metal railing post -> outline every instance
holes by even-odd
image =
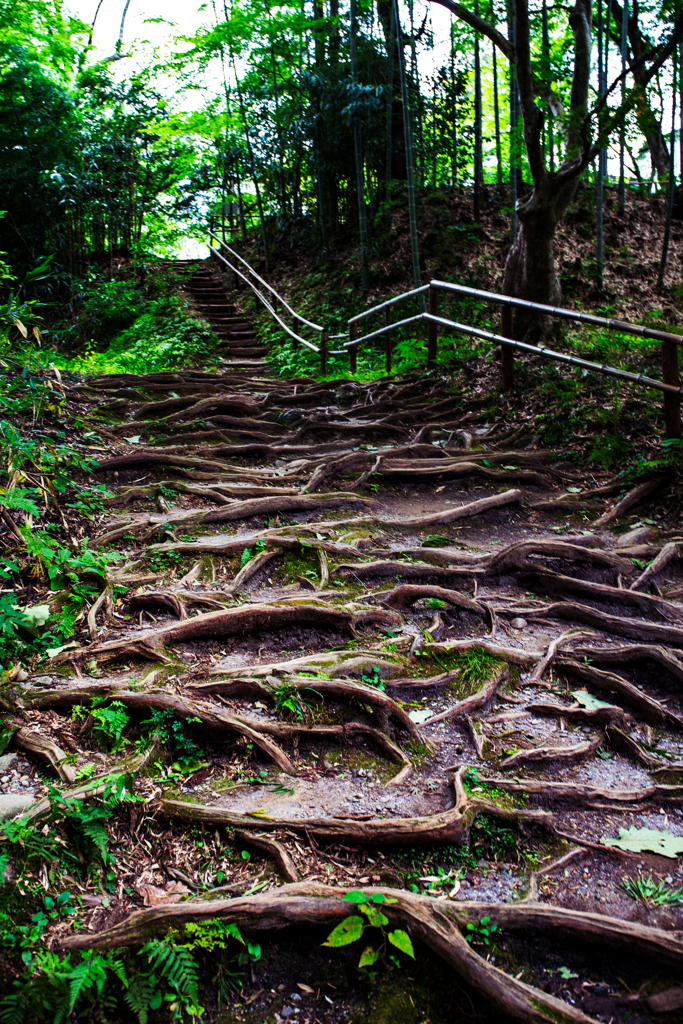
[[[514,347],[502,344],[501,349],[502,391],[505,393],[514,389]],[[501,336],[506,337],[513,338],[513,311],[511,306],[503,305],[501,312]]]
[[[391,333],[389,330],[386,334],[385,346],[386,366],[386,372],[391,374],[392,364],[392,338]],[[389,327],[391,323],[391,307],[387,307],[385,311],[385,326]]]
[[[328,340],[330,332],[328,328],[326,328],[322,331],[320,346],[320,363],[321,373],[325,374],[327,371],[327,360]]]
[[[349,349],[349,370],[351,373],[355,373],[357,369],[357,345],[350,344]],[[353,342],[357,335],[357,328],[355,323],[351,323],[349,326],[349,342]]]
[[[431,368],[435,366],[437,358],[438,334],[438,324],[432,321],[428,321],[427,367]],[[429,289],[428,308],[429,314],[433,316],[438,316],[438,293],[436,288],[430,285]]]
[[[681,405],[679,395],[664,392],[664,401],[665,434],[667,438],[681,438]],[[675,343],[668,341],[662,341],[662,377],[663,383],[679,388],[678,351],[678,347]]]

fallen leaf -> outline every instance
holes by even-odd
[[[679,853],[683,853],[683,838],[674,835],[667,831],[662,831],[646,828],[639,829],[632,826],[628,829],[620,829],[618,839],[610,839],[601,836],[601,841],[604,845],[618,848],[622,850],[634,852],[652,852],[672,859],[676,858]]]
[[[190,894],[190,890],[180,882],[175,881],[170,883],[164,888],[159,887],[150,883],[133,886],[137,893],[143,897],[144,906],[149,907],[155,906],[164,903],[172,903],[177,902],[184,896]]]
[[[420,710],[411,711],[408,716],[410,720],[417,724],[423,723],[433,716],[434,712],[429,709],[418,709]]]
[[[314,994],[314,989],[306,984],[302,983],[297,983],[297,987],[302,991],[308,994]]]

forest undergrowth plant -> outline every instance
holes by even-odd
[[[643,877],[635,878],[629,876],[622,878],[620,885],[624,892],[634,900],[655,906],[683,905],[683,889],[674,889],[661,880],[656,880],[651,876],[647,878]]]
[[[356,906],[363,916],[353,915],[346,918],[335,927],[322,945],[337,948],[351,944],[361,939],[368,928],[377,929],[380,935],[363,950],[358,965],[361,969],[372,968],[381,957],[387,959],[389,967],[401,967],[400,960],[391,952],[387,953],[387,942],[396,949],[415,960],[412,942],[407,932],[402,929],[386,930],[389,923],[389,918],[378,909],[382,905],[388,905],[399,901],[379,893],[368,894],[360,891],[352,891],[344,894],[343,899]]]
[[[81,705],[75,705],[72,710],[72,721],[85,721],[92,716],[92,733],[110,753],[119,752],[123,745],[123,732],[130,719],[122,702],[115,700],[107,703],[105,698],[94,696],[89,707]]]

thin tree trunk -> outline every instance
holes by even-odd
[[[663,290],[669,246],[675,187],[675,175],[674,171],[676,104],[677,97],[676,62],[674,57],[673,64],[672,113],[672,122],[669,173],[667,187],[667,201],[665,225],[661,259],[658,276],[657,286],[659,290]]]
[[[452,186],[454,190],[458,187],[458,125],[455,80],[454,41],[454,34],[453,19],[451,14],[451,38],[450,71],[452,102],[452,122],[453,128],[452,151]]]
[[[510,187],[511,217],[511,239],[514,246],[517,236],[517,152],[517,85],[515,71],[515,65],[511,63],[509,67],[509,99],[510,111],[509,152]],[[514,49],[515,43],[515,20],[514,9],[508,7],[509,33],[510,41]]]
[[[269,273],[269,257],[264,215],[259,184],[256,173],[255,161],[247,119],[246,110],[239,80],[236,71],[234,59],[231,53],[233,71],[238,97],[240,112],[250,164],[251,173],[254,184],[263,243],[266,273]]]
[[[621,33],[621,68],[623,77],[622,82],[622,102],[624,102],[626,94],[626,88],[625,75],[627,51],[629,6],[628,0],[624,0]],[[625,125],[623,120],[620,129],[620,149],[619,154],[620,165],[618,191],[618,206],[621,213],[625,206]]]
[[[405,61],[402,33],[400,27],[398,8],[398,0],[393,0],[393,7],[398,45],[399,66],[404,122],[404,133],[406,145],[407,183],[410,232],[414,282],[416,287],[421,287],[421,274],[420,270],[415,197],[414,162],[414,148],[412,140],[411,114],[406,80]],[[419,302],[420,310],[424,312],[425,306],[423,296],[419,295]]]
[[[386,114],[386,147],[385,170],[385,180],[387,212],[387,223],[390,228],[392,223],[391,204],[392,158],[392,131],[394,87],[394,53],[396,42],[394,28],[394,21],[393,16],[390,20],[387,60],[387,91]]]
[[[497,170],[496,171],[496,180],[498,189],[502,189],[503,177],[501,140],[500,123],[500,113],[498,87],[497,58],[497,51],[495,43],[492,43],[493,75],[493,83],[494,105],[496,159]]]
[[[597,288],[600,294],[603,290],[604,252],[603,245],[603,176],[604,150],[601,150],[597,161],[596,184],[596,254]],[[598,30],[598,95],[601,99],[605,93],[607,47],[604,44],[603,19],[603,0],[597,0]],[[544,0],[544,13],[546,8]]]
[[[367,244],[367,223],[362,145],[360,120],[357,112],[354,112],[353,119],[355,161],[361,257],[361,289],[364,294],[369,290],[369,274]],[[355,83],[358,83],[358,74],[356,44],[357,28],[355,0],[351,0],[350,19],[350,49],[352,76]]]
[[[483,172],[482,145],[482,106],[481,83],[481,71],[479,33],[475,32],[474,53],[474,75],[475,79],[474,112],[475,127],[474,146],[474,220],[478,225],[481,220],[481,199]],[[475,12],[478,16],[478,0],[475,0]]]

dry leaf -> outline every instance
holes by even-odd
[[[150,884],[140,884],[134,887],[143,898],[144,907],[150,907],[165,903],[170,903],[177,902],[184,896],[189,894],[190,890],[180,882],[174,881],[163,888]]]

